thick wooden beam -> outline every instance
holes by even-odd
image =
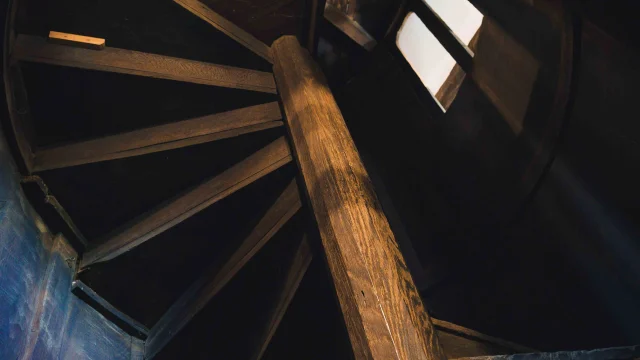
[[[287,123],[310,205],[313,211],[356,358],[361,359],[442,359],[444,355],[428,315],[374,191],[373,187],[339,109],[322,73],[306,50],[300,47],[295,37],[285,36],[273,43],[274,72],[282,98]]]
[[[328,3],[327,2],[324,11],[324,18],[327,20],[356,43],[368,51],[373,50],[377,43],[375,39],[357,22],[349,17],[340,10]]]
[[[13,55],[14,59],[64,66],[142,76],[217,86],[250,90],[271,93],[276,93],[275,85],[272,74],[258,71],[214,64],[122,49],[107,47],[99,51],[48,43],[44,38],[21,34],[17,38]]]
[[[265,44],[250,34],[212,10],[204,4],[197,0],[173,0],[178,4],[197,16],[242,45],[271,63],[272,63],[269,46]]]
[[[282,125],[282,117],[277,101],[226,112],[158,126],[92,140],[35,151],[34,171],[40,171],[146,154],[183,147],[240,135]]]
[[[302,280],[312,260],[312,253],[305,233],[301,241],[290,266],[281,292],[279,298],[272,311],[268,322],[258,346],[255,354],[252,360],[257,360],[261,359],[278,327]]]
[[[301,207],[301,203],[297,184],[294,179],[262,218],[226,263],[219,270],[213,266],[179,298],[151,330],[146,344],[145,359],[151,359],[199,312],[203,309],[206,305],[237,273],[272,237]]]
[[[84,254],[81,264],[82,269],[92,264],[112,259],[126,252],[185,220],[218,201],[284,165],[290,162],[292,158],[285,138],[281,137],[252,155],[218,175],[146,215],[139,221],[109,239],[101,245]]]

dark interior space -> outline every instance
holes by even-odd
[[[374,186],[427,313],[432,317],[446,357],[455,358],[528,352],[574,351],[639,345],[640,339],[640,128],[634,109],[640,83],[638,5],[630,1],[470,0],[485,17],[474,39],[472,71],[459,62],[447,81],[453,81],[446,111],[434,105],[435,94],[430,94],[395,44],[400,25],[415,1],[326,0],[376,40],[374,49],[366,49],[340,27],[322,17],[325,1],[297,0],[199,0],[203,4],[268,46],[284,35],[294,35],[305,49],[310,42],[312,55],[322,71]],[[207,275],[227,270],[229,260],[243,255],[216,294],[179,327],[154,359],[356,359],[336,280],[311,197],[305,190],[300,158],[295,156],[295,134],[287,124],[282,81],[276,77],[277,94],[122,72],[15,59],[7,53],[9,33],[47,37],[50,30],[107,39],[105,46],[268,73],[275,67],[248,47],[171,0],[141,1],[11,0],[17,5],[14,18],[8,10],[3,77],[19,63],[20,82],[27,94],[15,114],[2,115],[2,128],[21,176],[27,199],[52,233],[62,233],[79,254],[74,280],[83,282],[108,303],[152,333],[161,320],[197,284],[207,283]],[[28,169],[12,117],[29,118],[25,133],[33,153],[277,101],[283,123],[185,146],[151,151],[128,156],[39,171]],[[292,154],[287,161],[253,173],[231,186],[220,186],[218,198],[184,217],[168,220],[151,235],[115,257],[83,265],[81,255],[109,245],[112,240],[200,187],[221,177],[283,136]],[[284,197],[293,179],[298,182],[301,205],[268,226],[263,224]],[[292,281],[302,245],[308,242],[313,256]],[[245,255],[245,242],[265,227],[264,241]],[[283,309],[281,302],[288,290],[293,289]],[[268,332],[267,348],[257,356]]]

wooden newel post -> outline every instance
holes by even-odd
[[[293,152],[300,169],[311,208],[314,214],[355,355],[357,359],[441,359],[445,358],[433,327],[373,189],[371,182],[337,105],[322,73],[307,51],[301,47],[295,37],[283,36],[271,46],[277,86],[282,98],[288,127],[292,138]]]

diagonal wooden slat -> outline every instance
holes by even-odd
[[[146,154],[183,147],[240,135],[282,125],[282,116],[277,102],[273,102],[230,111],[153,127],[116,135],[36,151],[33,171],[40,171]]]
[[[150,330],[142,324],[122,312],[99,295],[90,287],[80,280],[73,280],[71,287],[71,291],[78,297],[103,316],[131,335],[142,339],[146,339]]]
[[[188,290],[178,299],[151,330],[145,346],[145,359],[151,359],[195,316],[272,237],[301,207],[301,202],[296,181],[293,180],[245,239],[240,246],[219,271],[213,267],[207,270],[203,276],[190,286]]]
[[[282,166],[290,162],[292,158],[285,138],[281,137],[257,152],[218,175],[169,202],[163,206],[147,214],[139,221],[109,239],[101,245],[85,253],[81,263],[81,268],[85,268],[92,264],[112,259],[126,252],[183,221],[209,206]]]
[[[371,51],[377,44],[376,40],[357,22],[349,17],[339,9],[327,3],[323,13],[326,20],[327,20],[356,43],[368,51]]]
[[[285,282],[279,298],[271,314],[263,335],[257,349],[257,351],[252,359],[257,360],[261,359],[278,327],[302,280],[312,260],[312,253],[305,233],[295,254],[292,262],[289,268]]]
[[[111,72],[188,82],[200,84],[257,91],[276,94],[275,82],[271,73],[233,67],[129,50],[107,47],[99,51],[48,43],[45,38],[21,34],[17,38],[12,56],[16,60],[30,61],[56,65]]]
[[[270,47],[259,40],[252,35],[237,26],[197,0],[174,0],[175,2],[203,20],[207,22],[234,40],[271,63],[272,63],[270,51]]]

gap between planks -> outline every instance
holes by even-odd
[[[81,263],[81,270],[92,264],[110,260],[132,249],[187,219],[229,195],[290,162],[292,158],[285,137],[280,138],[218,175],[176,198],[159,208],[147,214],[134,224],[109,239],[101,245],[85,253]]]
[[[176,301],[151,330],[146,345],[145,355],[147,359],[151,359],[168,344],[175,335],[198,313],[203,309],[206,305],[276,233],[302,207],[297,183],[294,178],[287,187],[233,254],[219,270],[215,267],[210,267],[201,278],[194,282],[184,294]]]
[[[271,63],[273,64],[271,54],[270,47],[259,40],[247,32],[223,17],[198,0],[173,0],[178,4],[190,12],[208,23],[234,40]]]
[[[121,134],[36,151],[34,161],[34,171],[41,171],[109,160],[141,155],[189,146],[236,136],[279,126],[283,124],[278,102],[268,103],[182,121],[133,131]]]

